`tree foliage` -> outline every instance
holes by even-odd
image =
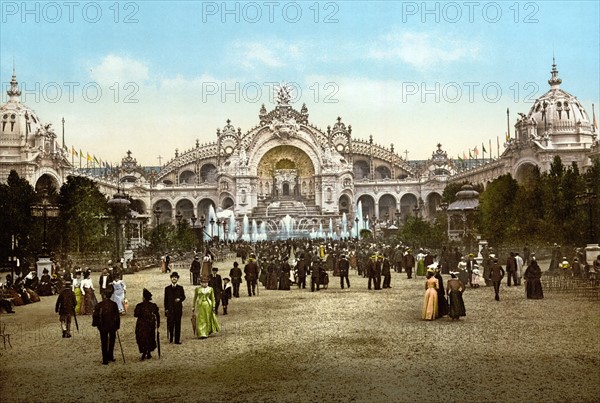
[[[60,189],[59,200],[61,232],[64,250],[83,252],[107,250],[110,246],[110,237],[105,234],[104,226],[109,217],[107,201],[94,182],[84,177],[70,176]]]
[[[8,261],[8,257],[12,255],[13,237],[16,241],[15,250],[17,256],[21,259],[30,253],[36,246],[30,242],[30,235],[34,228],[34,219],[31,213],[31,207],[35,203],[36,199],[35,191],[28,181],[19,177],[16,171],[11,170],[7,179],[7,184],[0,184],[0,264],[4,265]]]

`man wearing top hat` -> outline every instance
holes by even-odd
[[[71,336],[70,330],[72,317],[75,315],[76,299],[75,295],[72,289],[72,285],[71,281],[66,281],[64,289],[60,293],[57,299],[55,307],[55,312],[59,314],[62,331],[62,338],[70,338]]]
[[[185,296],[184,288],[177,284],[179,277],[178,272],[172,272],[170,276],[171,284],[164,288],[164,304],[165,314],[167,317],[167,330],[170,343],[175,342],[175,344],[181,344],[180,340],[181,328],[182,304],[186,297]]]
[[[196,255],[193,260],[191,264],[190,271],[192,275],[192,283],[193,285],[197,285],[199,284],[198,280],[201,270],[201,265],[199,260],[199,256]]]
[[[221,276],[218,274],[218,268],[213,266],[212,270],[212,274],[209,280],[209,286],[214,289],[215,302],[216,300],[215,307],[215,313],[218,314],[218,310],[221,303],[221,299],[223,290],[223,285]]]

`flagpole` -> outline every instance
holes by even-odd
[[[63,150],[65,147],[65,120],[63,116],[62,121],[62,144]]]
[[[510,123],[509,112],[509,108],[507,108],[507,129],[508,137],[510,140]]]

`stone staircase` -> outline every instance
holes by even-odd
[[[305,201],[303,202],[291,199],[284,199],[274,202],[262,202],[252,210],[252,219],[269,219],[282,218],[288,214],[292,217],[318,217],[322,215],[320,207],[315,204],[314,201]]]

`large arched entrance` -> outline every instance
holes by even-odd
[[[48,174],[44,174],[36,181],[35,188],[35,192],[42,192],[46,191],[50,194],[54,194],[58,192],[59,188],[58,187],[58,181],[52,176]]]
[[[315,171],[312,161],[306,152],[297,147],[289,145],[281,145],[272,148],[264,154],[259,163],[257,169],[260,193],[263,198],[268,201],[274,201],[284,199],[314,199],[314,189],[310,189],[310,184],[314,183],[313,178]],[[309,189],[304,188],[309,185]]]

